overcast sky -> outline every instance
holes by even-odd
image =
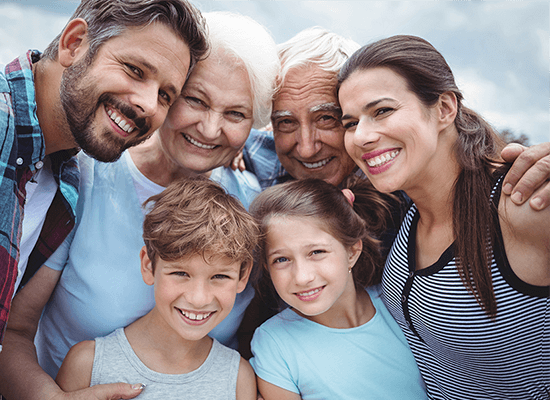
[[[550,140],[550,2],[545,1],[306,1],[235,1],[191,0],[201,11],[228,10],[251,16],[267,27],[279,44],[308,26],[319,25],[363,44],[395,34],[413,34],[427,39],[443,54],[452,68],[459,87],[465,95],[466,105],[481,113],[497,129],[509,129],[518,134],[525,133],[533,144]],[[42,50],[61,31],[78,4],[78,0],[0,0],[0,63],[8,62],[29,48]]]

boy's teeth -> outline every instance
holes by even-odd
[[[186,139],[187,140],[194,145],[200,148],[211,150],[215,148],[217,146],[215,145],[209,145],[203,144],[195,140],[191,137],[185,134],[184,135],[184,136]]]
[[[396,157],[399,153],[399,150],[394,150],[394,151],[383,154],[367,160],[367,164],[371,167],[378,167],[390,161]]]

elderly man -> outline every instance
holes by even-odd
[[[347,178],[355,174],[363,175],[346,152],[344,145],[344,129],[340,121],[341,111],[337,98],[337,74],[341,67],[352,53],[360,47],[357,43],[319,27],[312,27],[304,30],[286,42],[277,46],[282,65],[278,90],[273,101],[272,122],[272,131],[252,131],[243,151],[245,166],[257,176],[263,188],[292,179],[319,178],[341,187]],[[509,161],[516,159],[504,182],[504,192],[511,195],[515,203],[521,204],[531,197],[530,204],[532,208],[540,210],[550,205],[550,184],[547,180],[550,176],[550,142],[526,149],[518,145],[509,145],[503,151],[502,156]],[[262,296],[256,296],[241,327],[241,349],[243,354],[250,356],[247,347],[254,329],[275,312],[276,305],[274,299],[265,294],[266,288]],[[390,247],[400,221],[396,221],[383,238],[386,251]]]
[[[35,356],[32,340],[18,333],[30,328],[29,321],[38,319],[40,312],[31,306],[42,290],[49,290],[47,272],[39,268],[64,240],[75,224],[75,210],[78,194],[79,175],[75,155],[79,148],[99,161],[114,162],[125,149],[143,141],[162,124],[172,103],[178,98],[190,69],[208,50],[201,14],[189,3],[183,0],[83,0],[61,34],[56,37],[42,55],[36,51],[30,51],[6,66],[0,73],[0,132],[2,144],[0,150],[1,168],[0,194],[3,205],[0,221],[0,344],[5,331],[4,345],[0,354],[0,392],[10,399],[41,398],[55,398],[56,392],[49,389],[57,387],[51,378],[38,379],[35,384],[28,384],[24,378],[19,386],[12,377],[33,375],[36,371],[27,368],[25,361]],[[140,393],[128,385],[96,389],[82,395],[97,398],[130,398]],[[6,325],[11,303],[12,311],[7,332]],[[18,285],[21,291],[11,300]]]
[[[344,129],[340,122],[341,110],[337,100],[336,85],[336,75],[349,56],[360,47],[357,43],[319,27],[312,27],[302,31],[286,42],[279,45],[278,50],[282,65],[278,91],[273,101],[272,122],[273,132],[252,130],[243,152],[246,168],[256,174],[263,188],[292,179],[319,178],[336,185],[341,185],[345,179],[357,170],[356,165],[346,153],[344,145]],[[511,195],[515,203],[521,204],[530,198],[532,208],[540,210],[550,205],[550,183],[545,183],[550,176],[550,142],[534,146],[526,150],[518,145],[508,145],[501,154],[508,161],[516,161],[504,181],[504,192]]]

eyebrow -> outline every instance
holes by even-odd
[[[340,107],[337,103],[331,102],[330,103],[326,103],[315,106],[310,108],[308,112],[313,113],[321,111],[327,111],[331,112],[340,113],[342,112]]]
[[[276,119],[284,117],[290,117],[294,115],[289,111],[285,111],[287,110],[283,111],[273,111],[271,115],[272,120],[273,119]]]
[[[333,112],[339,114],[342,112],[340,107],[337,103],[332,102],[326,103],[318,105],[312,107],[307,111],[310,113],[315,113],[320,111],[324,111]],[[286,117],[292,117],[293,113],[287,110],[282,110],[280,111],[273,111],[271,117],[272,119],[276,119]]]
[[[394,101],[394,99],[385,97],[371,102],[362,107],[361,111],[364,112],[365,112],[374,107],[381,102],[386,101]],[[350,119],[354,118],[350,115],[346,114],[341,117],[341,120]]]

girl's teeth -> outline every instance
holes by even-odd
[[[206,314],[198,314],[181,310],[180,310],[183,315],[192,320],[195,320],[200,321],[208,317],[212,314],[211,312]]]

